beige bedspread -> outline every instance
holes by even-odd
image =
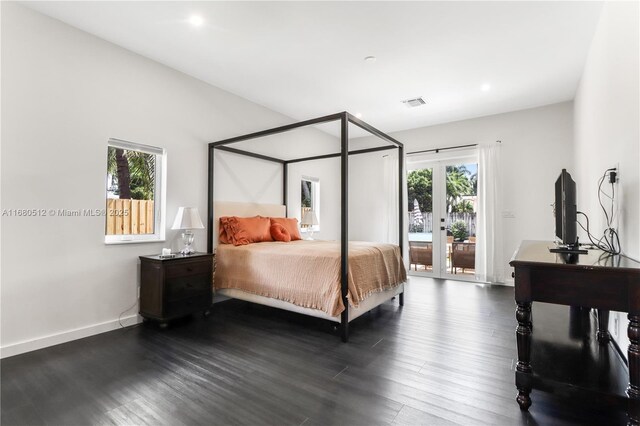
[[[289,302],[299,306],[321,310],[332,316],[337,316],[345,309],[340,294],[340,243],[336,241],[309,241],[303,240],[286,243],[278,242],[265,242],[239,246],[219,244],[216,251],[216,269],[214,283],[216,289],[237,289],[256,294]],[[365,242],[349,242],[349,277],[348,290],[349,304],[355,307],[370,294],[394,288],[406,280],[406,273],[399,249],[397,245]]]

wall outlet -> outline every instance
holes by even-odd
[[[614,335],[616,338],[619,337],[619,315],[616,313],[614,317],[614,325],[613,329]]]

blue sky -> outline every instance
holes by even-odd
[[[469,172],[469,174],[470,176],[477,173],[477,163],[472,163],[468,164],[465,164],[466,167]]]

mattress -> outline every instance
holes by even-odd
[[[216,251],[216,270],[214,284],[216,289],[236,289],[245,292],[288,302],[301,307],[320,310],[332,317],[339,315],[345,308],[341,296],[340,273],[340,260],[341,256],[340,243],[336,241],[310,241],[303,240],[286,243],[280,242],[265,242],[240,246],[220,244]],[[349,242],[348,298],[350,306],[356,307],[370,295],[393,289],[406,281],[406,273],[399,249],[397,245],[366,242]]]

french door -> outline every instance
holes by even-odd
[[[475,273],[477,201],[477,175],[478,167],[477,156],[473,153],[452,157],[435,159],[407,158],[409,205],[408,207],[410,274],[440,278],[453,278],[463,280],[475,280]]]

